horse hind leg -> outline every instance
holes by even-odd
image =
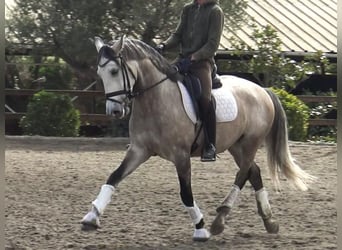
[[[268,194],[266,190],[263,186],[263,184],[260,171],[260,167],[254,162],[250,169],[249,180],[255,191],[255,196],[257,205],[258,213],[261,217],[263,221],[265,228],[268,233],[273,233],[275,234],[279,232],[279,226],[278,222],[275,221],[273,217],[270,204],[268,198]]]
[[[110,202],[111,198],[115,191],[115,187],[127,176],[150,157],[148,153],[131,145],[128,150],[124,159],[118,168],[111,174],[106,183],[107,184],[102,185],[101,189],[97,197],[92,203],[92,207],[90,211],[85,215],[81,221],[82,226],[82,230],[87,231],[91,230],[95,230],[100,227],[99,217],[103,214],[105,209]]]
[[[210,231],[212,235],[217,235],[223,232],[224,231],[225,221],[228,215],[233,207],[234,204],[237,199],[240,192],[243,187],[248,179],[248,173],[245,172],[240,170],[237,174],[235,180],[234,184],[230,192],[226,197],[220,206],[216,209],[217,213],[217,214],[211,226]]]
[[[257,148],[256,146],[248,146],[251,145],[256,145],[254,144],[244,144],[246,140],[243,142],[239,142],[229,149],[230,152],[233,156],[236,162],[240,169],[236,175],[234,183],[230,192],[221,204],[217,209],[217,214],[211,226],[210,230],[211,234],[216,235],[222,233],[224,230],[225,220],[232,208],[234,204],[237,199],[240,192],[249,178],[250,171],[250,166],[252,165]]]
[[[279,224],[274,220],[268,198],[268,194],[266,190],[263,186],[260,170],[259,166],[253,161],[253,162],[248,170],[243,169],[238,172],[236,176],[234,184],[230,192],[222,203],[217,209],[217,215],[212,224],[210,230],[211,234],[216,235],[222,233],[224,230],[225,220],[232,208],[240,192],[244,186],[247,180],[249,180],[253,187],[255,191],[255,195],[258,211],[258,213],[261,217],[263,221],[265,228],[268,233],[278,233],[279,229]]]

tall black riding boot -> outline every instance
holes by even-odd
[[[202,154],[201,161],[206,162],[211,161],[215,161],[216,159],[216,150],[215,146],[216,142],[216,118],[215,109],[213,101],[210,102],[210,103],[208,112],[205,118],[204,120],[203,118],[204,124],[205,143]]]

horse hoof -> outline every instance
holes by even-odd
[[[81,222],[82,226],[81,230],[82,229],[84,231],[90,231],[98,229],[100,226],[99,217],[92,211],[89,212],[89,213],[84,216]]]
[[[217,235],[223,232],[224,231],[225,215],[221,213],[219,213],[216,217],[212,224],[210,229],[210,233],[213,235]]]
[[[98,229],[99,227],[99,226],[91,224],[82,223],[81,230],[84,231],[94,231]]]
[[[267,232],[271,234],[277,234],[279,231],[279,224],[275,221],[271,219],[265,219],[264,221],[264,225]]]
[[[195,229],[194,235],[193,236],[193,240],[196,241],[200,242],[204,242],[208,240],[209,240],[210,236],[210,234],[206,229],[202,228],[200,229]]]

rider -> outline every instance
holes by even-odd
[[[189,73],[195,76],[201,81],[202,93],[200,100],[201,117],[204,125],[205,137],[205,144],[201,159],[203,161],[216,161],[216,150],[215,146],[216,138],[216,120],[214,104],[211,99],[212,79],[212,73],[215,65],[214,56],[218,48],[223,28],[224,18],[223,12],[219,4],[219,0],[195,0],[191,3],[189,3],[184,6],[178,25],[175,31],[168,39],[157,46],[158,51],[172,48],[180,45],[181,51],[176,64],[181,73]]]

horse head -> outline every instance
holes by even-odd
[[[133,70],[122,57],[121,53],[124,47],[125,38],[123,35],[121,39],[114,41],[114,44],[110,46],[104,43],[102,39],[95,36],[94,43],[98,52],[97,67],[97,73],[102,80],[106,96],[106,115],[112,115],[120,119],[129,114],[129,108],[128,104],[133,87],[136,81],[136,77]]]

